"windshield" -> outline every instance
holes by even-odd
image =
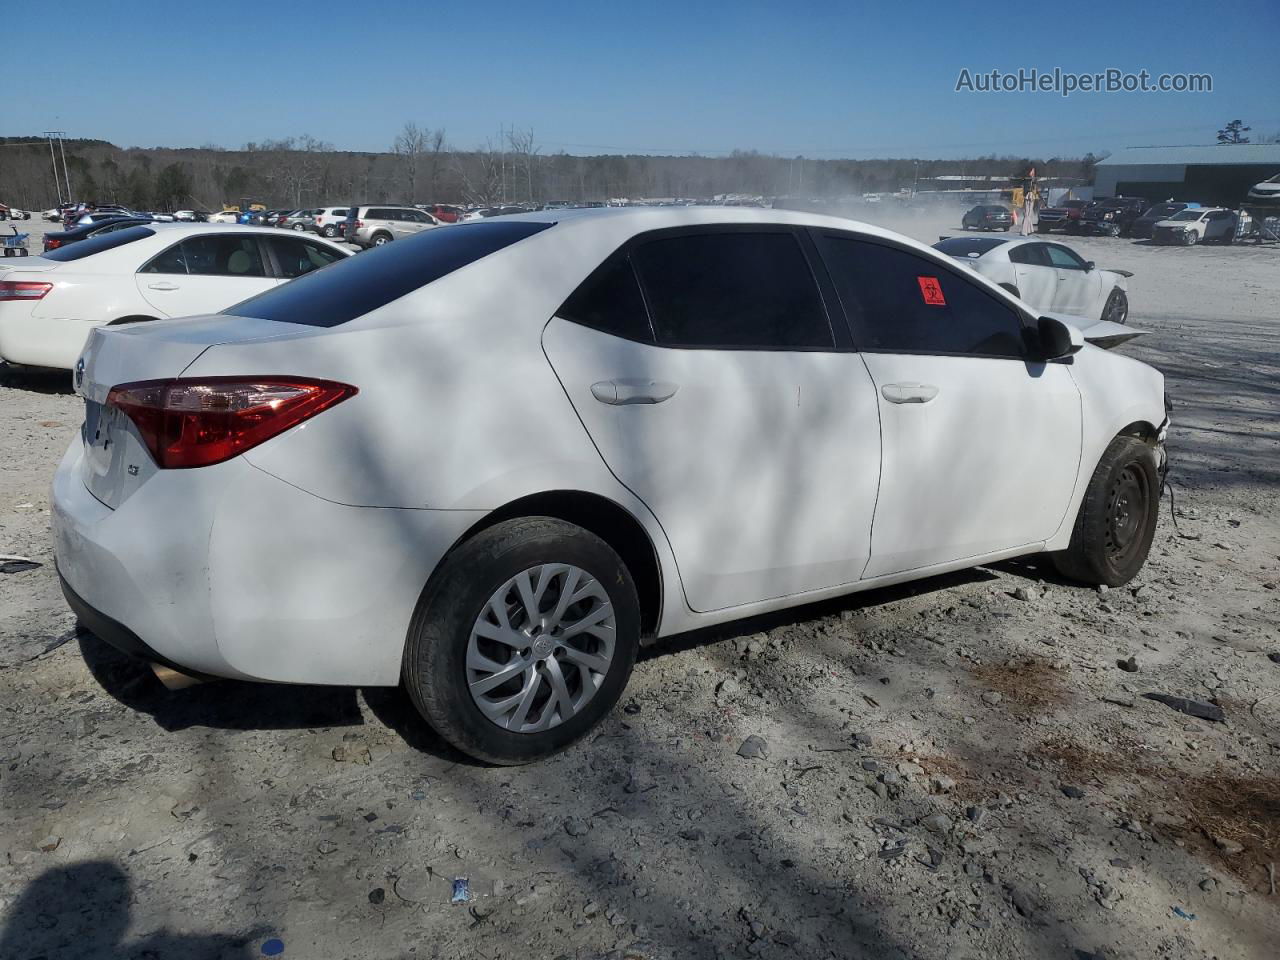
[[[70,244],[42,254],[44,259],[65,262],[79,260],[94,254],[115,248],[155,234],[152,229],[142,226],[135,226],[126,229],[98,234],[81,241]]]
[[[1202,211],[1189,209],[1180,211],[1169,218],[1172,221],[1195,221],[1201,219]]]

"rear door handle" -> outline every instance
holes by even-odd
[[[676,384],[645,379],[617,379],[594,383],[591,387],[592,395],[600,402],[612,405],[647,404],[655,404],[667,400],[677,392],[678,388]]]
[[[934,399],[940,391],[936,385],[917,383],[905,383],[897,383],[885,384],[881,391],[884,398],[889,402],[898,404],[909,403],[927,403]]]
[[[150,289],[161,291],[173,291],[179,289],[179,285],[169,282],[160,282],[149,284]]]

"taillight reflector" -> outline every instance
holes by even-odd
[[[0,281],[0,301],[32,301],[42,299],[53,287],[52,283],[42,282],[12,281]]]
[[[268,376],[262,377],[217,377],[144,381],[114,386],[105,402],[130,417],[159,467],[175,469],[205,466],[228,460],[297,425],[358,392],[356,387],[331,381],[295,377]]]

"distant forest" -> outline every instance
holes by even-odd
[[[387,152],[346,152],[306,135],[247,145],[235,151],[209,145],[201,148],[123,148],[101,140],[65,140],[63,145],[74,200],[121,203],[140,210],[215,209],[247,199],[277,208],[360,202],[433,202],[479,204],[671,197],[708,198],[722,194],[809,197],[836,197],[910,189],[917,179],[945,175],[1014,176],[1035,164],[1040,175],[1091,178],[1096,158],[1048,159],[987,156],[964,160],[896,159],[850,160],[777,157],[743,149],[725,156],[577,155],[541,152],[532,131],[507,133],[502,142],[468,151],[451,148],[443,132],[407,124]],[[31,210],[51,207],[58,198],[49,146],[40,136],[0,138],[0,202]]]

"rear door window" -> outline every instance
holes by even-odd
[[[835,340],[816,283],[798,240],[793,232],[761,230],[690,234],[652,240],[638,246],[632,256],[646,294],[656,340],[660,345],[694,347],[755,349],[833,349]]]
[[[1016,245],[1009,250],[1009,261],[1025,265],[1046,266],[1051,265],[1045,251],[1045,243],[1032,243]]]
[[[822,234],[818,242],[860,350],[887,353],[959,355],[1022,359],[1025,355],[1023,326],[1018,313],[969,279],[943,265],[909,250],[841,234]]]
[[[377,309],[471,263],[553,226],[550,222],[499,222],[455,225],[446,230],[421,231],[380,249],[377,253],[346,258],[331,269],[314,271],[227,309],[224,313],[322,327],[336,326]]]
[[[208,276],[263,277],[267,276],[256,235],[207,235],[188,238],[182,242],[182,256],[189,274]]]
[[[642,294],[629,258],[624,253],[612,257],[591,274],[558,311],[557,315],[573,322],[626,339],[649,343],[653,342],[653,335]]]
[[[283,278],[292,279],[345,258],[340,252],[310,241],[297,237],[285,235],[266,238]]]

